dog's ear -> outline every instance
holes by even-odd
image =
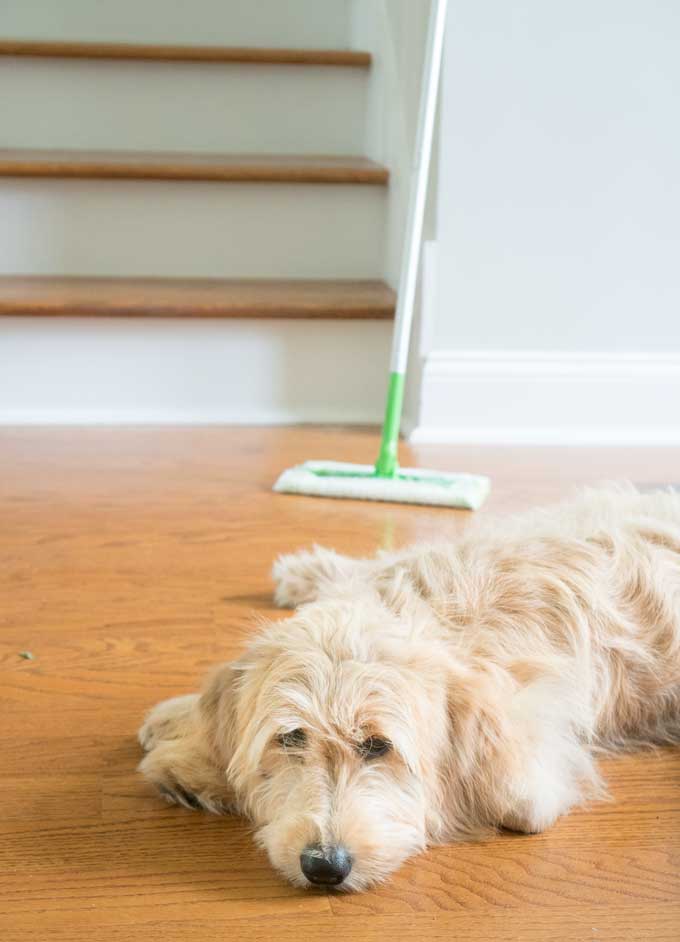
[[[210,674],[198,703],[198,709],[205,727],[206,734],[220,766],[226,771],[235,752],[237,741],[237,724],[236,711],[237,689],[242,673],[240,665],[235,662],[221,665]]]
[[[451,746],[458,766],[465,775],[481,762],[489,759],[491,753],[497,747],[502,736],[503,717],[499,702],[500,698],[497,684],[494,677],[487,671],[462,668],[456,665],[448,671],[447,704]]]
[[[516,745],[506,705],[507,692],[503,678],[493,670],[469,668],[454,664],[450,666],[447,676],[448,745],[444,772],[447,782],[445,803],[451,830],[459,836],[473,836],[501,824],[505,813],[506,783],[512,777],[517,758],[513,751]]]

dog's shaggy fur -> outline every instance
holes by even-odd
[[[242,813],[252,820],[274,866],[296,885],[309,886],[299,857],[306,848],[344,847],[353,864],[342,888],[358,890],[384,878],[406,858],[430,844],[474,836],[499,826],[527,832],[542,831],[577,802],[601,791],[593,757],[597,750],[680,740],[680,495],[615,487],[583,493],[576,501],[507,520],[476,524],[460,539],[357,562],[321,548],[280,558],[273,567],[278,605],[301,606],[290,619],[266,627],[237,662],[219,667],[201,695],[179,697],[156,706],[139,733],[147,754],[140,769],[166,796],[187,806]]]

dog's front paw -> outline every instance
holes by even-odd
[[[202,756],[187,751],[185,744],[180,741],[164,740],[155,748],[148,752],[140,764],[139,770],[169,804],[179,805],[190,810],[201,810],[222,815],[230,812],[235,808],[227,785],[222,773],[205,762]]]
[[[203,807],[198,796],[184,788],[176,782],[167,781],[156,785],[158,791],[165,800],[170,804],[176,804],[181,805],[191,810],[199,810]]]
[[[157,789],[163,798],[170,804],[182,806],[190,810],[198,810],[220,815],[228,813],[229,808],[222,799],[205,792],[192,792],[171,778],[168,778],[161,782],[155,783]]]
[[[138,739],[144,750],[148,752],[157,746],[159,742],[179,738],[184,732],[187,719],[198,697],[195,693],[168,699],[158,704],[150,711],[138,733]]]

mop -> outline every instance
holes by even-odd
[[[363,499],[447,506],[477,509],[488,494],[490,483],[487,476],[398,467],[398,445],[405,380],[420,254],[445,27],[447,0],[432,0],[415,151],[415,158],[393,340],[388,391],[380,451],[375,466],[320,460],[307,461],[283,472],[274,486],[274,491],[327,497]]]

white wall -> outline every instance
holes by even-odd
[[[680,4],[647,0],[572,0],[568,3],[547,3],[543,0],[457,0],[451,4],[445,73],[439,225],[439,296],[435,339],[437,346],[461,348],[587,350],[680,350],[678,262],[680,253],[680,126],[677,119],[680,96]]]
[[[434,356],[426,363],[419,436],[544,441],[550,428],[556,440],[603,439],[636,440],[641,419],[662,438],[676,422],[667,399],[679,390],[680,360],[667,355],[680,352],[680,125],[677,119],[680,83],[680,4],[647,0],[572,0],[568,3],[548,3],[543,0],[456,0],[450,4],[443,92],[438,213],[437,285],[429,329]],[[620,414],[626,390],[636,385],[631,359],[622,354],[644,354],[641,412],[628,430]],[[607,384],[609,408],[590,421],[587,405],[594,387],[585,383],[577,362],[581,352],[588,354],[589,379]],[[559,392],[550,379],[556,363],[569,380]]]

